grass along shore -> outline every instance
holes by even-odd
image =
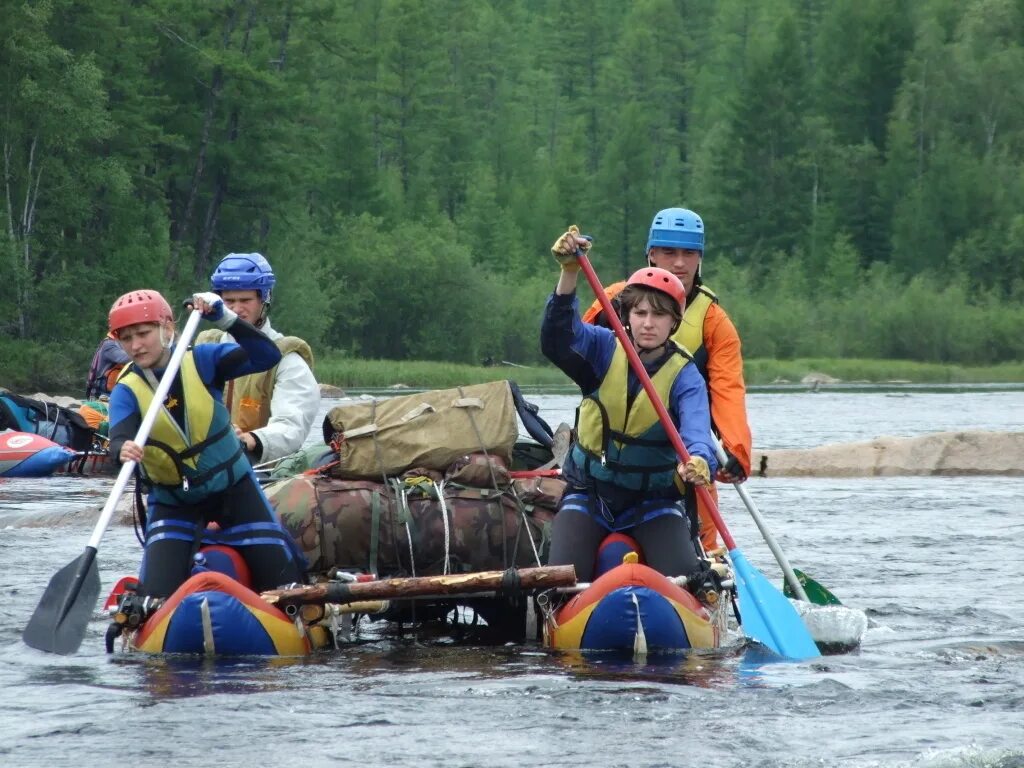
[[[808,376],[824,376],[844,382],[870,383],[953,384],[1007,384],[1024,383],[1024,362],[977,367],[892,360],[809,358],[792,360],[745,360],[746,384],[753,386],[801,382]],[[329,354],[317,359],[316,374],[318,381],[345,389],[386,388],[401,384],[413,388],[433,389],[485,382],[503,378],[513,380],[522,386],[554,388],[572,386],[571,381],[555,367],[502,364],[487,367],[432,361],[400,361],[355,359]]]
[[[1024,362],[974,367],[895,360],[829,358],[804,358],[795,360],[748,359],[744,362],[747,385],[800,384],[809,376],[829,377],[843,383],[873,384],[900,383],[927,385],[932,384],[1024,384]],[[328,352],[317,356],[315,372],[318,381],[345,389],[381,389],[401,385],[419,389],[436,389],[503,379],[512,379],[522,386],[553,389],[574,387],[566,376],[550,365],[499,364],[487,367],[435,361],[405,361],[354,359],[341,354]],[[81,397],[92,351],[52,345],[39,345],[0,340],[0,387],[22,395],[41,392]]]

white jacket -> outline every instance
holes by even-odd
[[[270,462],[289,455],[301,449],[307,438],[320,407],[320,388],[309,366],[299,354],[292,352],[283,356],[277,367],[270,409],[270,418],[267,426],[252,431],[262,445],[262,454],[254,460],[260,463]],[[283,338],[283,334],[272,328],[268,317],[259,329],[272,340]],[[224,333],[219,341],[234,341],[230,334]]]

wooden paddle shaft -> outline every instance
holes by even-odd
[[[690,457],[673,422],[652,383],[634,347],[601,284],[586,254],[579,250],[577,256],[579,264],[607,319],[624,349],[632,369],[642,385],[681,461],[687,462]],[[715,523],[728,550],[735,550],[735,543],[706,486],[695,485],[696,491]]]
[[[378,581],[345,583],[333,582],[265,592],[260,596],[269,603],[280,605],[295,604],[345,603],[366,600],[406,599],[501,591],[512,593],[518,590],[534,590],[570,586],[577,582],[573,565],[562,565],[497,571],[485,571],[462,574],[384,579]]]

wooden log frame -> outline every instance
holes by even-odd
[[[260,596],[267,602],[281,607],[310,604],[340,604],[368,600],[387,600],[435,597],[440,598],[456,595],[488,593],[502,593],[513,594],[519,591],[533,591],[574,585],[576,581],[575,568],[570,565],[552,566],[420,577],[392,578],[374,581],[346,583],[334,582],[263,592]]]

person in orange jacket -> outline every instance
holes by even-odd
[[[652,222],[646,248],[647,264],[669,271],[681,280],[686,290],[686,306],[682,324],[672,338],[690,353],[707,384],[713,430],[723,442],[727,460],[716,474],[716,480],[729,483],[742,482],[749,476],[752,451],[752,438],[746,412],[741,343],[735,327],[713,292],[703,284],[701,268],[705,247],[705,231],[701,217],[689,209],[669,208],[658,212]],[[719,547],[718,534],[712,518],[700,501],[698,507],[702,545],[708,552]],[[595,301],[582,317],[586,323],[605,325],[599,302]],[[626,284],[620,281],[605,288],[613,303]],[[712,485],[711,494],[717,504],[717,489]]]

